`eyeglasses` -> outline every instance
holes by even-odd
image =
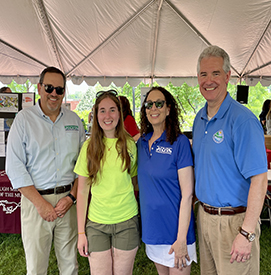
[[[63,95],[63,94],[65,90],[65,88],[61,87],[54,87],[53,85],[47,84],[42,83],[41,85],[45,87],[44,88],[47,93],[51,93],[55,90],[58,95]]]
[[[117,97],[118,94],[117,91],[116,91],[112,89],[111,89],[107,91],[100,91],[96,93],[96,99],[102,95],[106,93],[111,94]]]
[[[163,100],[159,100],[155,101],[148,101],[144,103],[145,108],[147,109],[151,109],[153,106],[154,103],[156,107],[156,108],[160,109],[163,108],[163,107],[165,103],[165,101]]]

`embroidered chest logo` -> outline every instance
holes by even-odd
[[[217,131],[213,136],[213,139],[215,143],[219,144],[219,143],[223,142],[224,138],[224,135],[223,130],[221,130]]]
[[[164,154],[168,154],[171,155],[172,153],[172,148],[168,147],[157,146],[156,151],[158,153]]]
[[[74,131],[79,131],[79,127],[76,125],[67,125],[66,127],[65,125],[65,129],[66,133],[68,130],[69,132]]]

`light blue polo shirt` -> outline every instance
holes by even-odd
[[[182,196],[178,179],[178,170],[188,166],[193,166],[193,162],[191,148],[188,138],[181,134],[172,145],[166,141],[166,133],[164,132],[153,144],[150,152],[147,144],[153,133],[148,133],[147,135],[140,138],[137,143],[138,151],[138,176],[140,204],[142,225],[142,239],[145,244],[173,244],[177,239],[180,203]],[[187,237],[187,244],[195,243],[194,216],[191,210],[191,219]]]
[[[248,109],[233,99],[228,93],[219,110],[215,116],[209,121],[207,115],[207,103],[198,113],[194,121],[193,130],[193,144],[194,162],[196,185],[196,195],[199,200],[210,205],[217,207],[223,207],[230,206],[234,207],[243,206],[247,206],[247,199],[250,186],[250,177],[267,171],[267,160],[264,142],[264,137],[261,125],[256,116]]]

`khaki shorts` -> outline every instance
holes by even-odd
[[[93,222],[88,219],[86,226],[86,232],[88,243],[89,253],[94,252],[99,252],[108,250],[112,247],[122,250],[128,251],[133,249],[139,246],[140,241],[139,226],[139,221],[138,216],[134,216],[134,217],[126,221],[120,223],[114,224],[101,224]]]

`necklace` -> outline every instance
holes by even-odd
[[[114,144],[114,142],[109,148],[108,146],[108,151],[110,151]]]

